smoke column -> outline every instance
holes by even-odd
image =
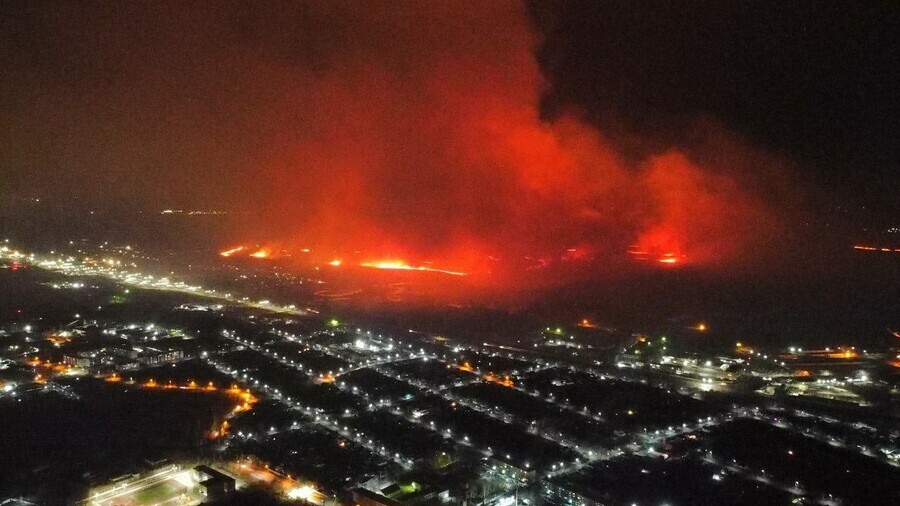
[[[283,243],[345,252],[363,249],[374,254],[432,260],[467,269],[477,269],[487,256],[515,258],[563,251],[583,252],[597,257],[623,255],[626,248],[647,253],[651,261],[669,257],[690,265],[726,265],[750,261],[781,227],[779,213],[758,183],[769,170],[784,168],[707,124],[697,123],[701,154],[673,145],[637,160],[628,159],[603,133],[579,120],[577,110],[546,121],[539,116],[541,94],[547,86],[532,55],[538,41],[519,2],[371,3],[329,3],[309,4],[304,18],[321,37],[319,69],[287,59],[273,62],[275,73],[290,80],[289,92],[279,98],[270,149],[259,169],[256,201],[282,228],[270,231]]]

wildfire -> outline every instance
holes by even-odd
[[[380,261],[378,262],[367,262],[359,264],[362,267],[393,270],[419,271],[440,273],[457,276],[465,276],[468,274],[464,272],[432,268],[423,266],[412,266],[402,261]]]
[[[243,246],[239,246],[234,248],[220,252],[220,256],[225,257],[229,257],[244,250],[246,248]]]
[[[337,267],[338,265],[339,267],[342,263],[342,261],[338,259],[335,259],[328,263],[328,265]]]
[[[854,245],[852,249],[864,251],[881,252],[886,252],[888,253],[893,252],[895,253],[900,252],[900,248],[895,248],[881,247],[861,245]]]
[[[637,245],[632,245],[626,252],[636,260],[645,261],[655,259],[656,262],[664,265],[671,266],[682,263],[684,256],[670,251],[665,253],[659,253],[659,249],[644,247]]]
[[[262,259],[270,258],[272,254],[271,250],[267,248],[259,248],[249,253],[247,246],[237,246],[219,253],[220,256],[226,258],[238,255],[240,254],[255,258]]]

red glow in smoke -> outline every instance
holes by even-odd
[[[252,202],[266,201],[265,216],[251,227],[273,226],[266,236],[295,251],[311,245],[314,249],[345,259],[363,249],[369,258],[405,258],[407,262],[369,262],[367,267],[424,270],[415,259],[427,258],[459,269],[446,273],[498,272],[515,262],[489,260],[489,256],[523,260],[528,268],[545,269],[558,264],[634,258],[662,268],[684,265],[738,265],[757,256],[760,246],[781,228],[776,210],[756,194],[745,174],[763,174],[770,160],[710,126],[701,146],[690,153],[676,147],[637,160],[573,113],[548,121],[539,116],[540,91],[545,84],[533,57],[535,41],[519,2],[441,2],[435,5],[403,4],[403,17],[388,3],[357,5],[347,11],[317,4],[310,6],[309,22],[326,24],[340,18],[347,39],[328,46],[329,61],[341,62],[318,70],[262,64],[264,71],[289,76],[266,118],[271,148],[258,173],[264,178]]]

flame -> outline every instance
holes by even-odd
[[[635,260],[644,261],[648,261],[655,257],[656,262],[664,265],[671,266],[682,263],[686,256],[673,252],[670,248],[666,253],[660,253],[660,249],[666,245],[652,244],[641,245],[637,244],[629,247],[627,253],[632,256]],[[671,242],[667,236],[664,242]],[[674,243],[667,246],[672,247]]]
[[[404,261],[394,260],[390,261],[367,262],[359,264],[362,267],[392,270],[423,271],[439,273],[457,276],[465,276],[468,274],[464,272],[432,268],[423,266],[411,266]]]
[[[221,257],[229,257],[237,253],[242,251],[246,248],[243,246],[239,246],[231,249],[226,250],[219,253]]]
[[[335,259],[328,263],[328,265],[334,266],[336,267],[341,265],[342,263],[342,261],[338,259]]]
[[[270,251],[264,248],[262,248],[250,254],[249,256],[256,258],[263,259],[270,257],[271,254]]]

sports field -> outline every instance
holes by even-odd
[[[184,506],[195,505],[201,503],[202,499],[191,479],[190,471],[180,471],[173,470],[160,472],[145,478],[124,482],[117,486],[104,492],[88,503],[97,506],[151,506],[155,505]]]

